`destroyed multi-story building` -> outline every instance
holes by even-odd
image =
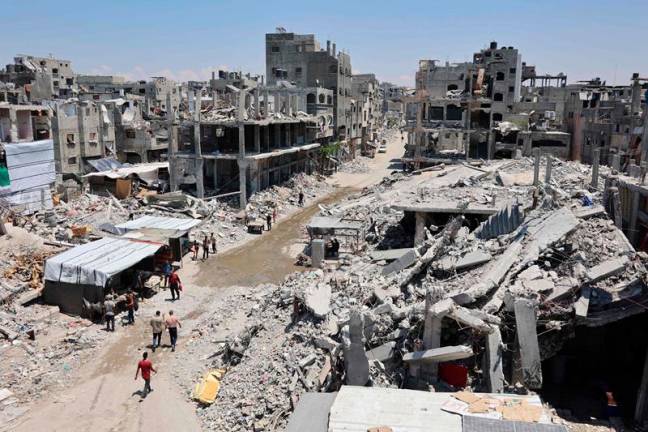
[[[565,87],[567,77],[563,74],[537,76],[534,67],[521,62],[521,54],[513,47],[500,47],[493,41],[489,47],[474,54],[471,62],[440,65],[434,60],[421,60],[416,77],[416,95],[407,99],[408,128],[412,132],[407,148],[408,161],[418,164],[446,159],[450,156],[462,158],[473,157],[491,158],[498,157],[513,157],[517,153],[528,156],[537,148],[563,158],[569,158],[571,154],[571,136],[562,122],[568,91]],[[525,81],[530,84],[523,87]]]
[[[361,145],[365,145],[368,140],[373,140],[382,119],[382,101],[379,90],[379,83],[374,74],[354,74],[352,82],[352,93],[357,109],[356,116],[359,120],[353,124],[358,130],[361,140]]]
[[[140,96],[127,95],[123,98],[106,100],[102,103],[114,119],[115,137],[115,155],[119,161],[133,164],[153,162],[163,160],[168,152],[168,134],[166,121],[158,119],[145,120],[142,112],[145,105],[145,98]]]
[[[86,100],[101,101],[113,99],[124,95],[124,90],[125,78],[120,76],[102,75],[77,75],[77,82],[79,89],[79,99]]]
[[[193,93],[186,106],[194,107],[192,119],[179,126],[177,137],[173,133],[169,143],[171,189],[188,189],[201,197],[205,195],[208,188],[212,195],[239,194],[241,208],[245,207],[249,195],[259,190],[285,181],[298,172],[313,172],[318,162],[318,148],[332,137],[334,116],[332,103],[333,92],[321,87],[300,88],[282,81],[270,86],[260,86],[256,80],[240,81],[241,89],[232,85],[230,80],[239,78],[227,76],[222,79],[230,84],[218,83],[215,78],[211,83],[211,98],[203,99],[201,90]],[[174,131],[175,114],[169,111],[169,129]]]
[[[334,119],[334,125],[337,139],[348,140],[354,138],[352,123],[352,108],[351,104],[352,94],[352,75],[351,58],[348,53],[336,50],[336,44],[327,40],[326,49],[321,49],[320,45],[313,34],[300,35],[286,32],[282,29],[275,33],[266,34],[266,79],[268,85],[275,85],[280,81],[288,81],[300,87],[325,88],[333,91]]]
[[[149,81],[142,80],[135,82],[125,82],[123,85],[124,93],[144,96],[145,100],[144,112],[148,115],[158,115],[168,109],[166,100],[170,100],[172,109],[178,109],[181,97],[177,83],[164,77],[154,77]]]
[[[99,101],[114,99],[127,95],[142,96],[144,101],[143,112],[146,116],[159,116],[161,112],[166,112],[167,95],[170,96],[171,105],[173,109],[177,110],[181,99],[180,89],[177,83],[164,77],[154,77],[150,80],[127,81],[121,76],[81,75],[78,79],[80,94],[80,99]]]
[[[116,149],[115,136],[115,126],[112,112],[103,105],[90,101],[65,101],[54,105],[55,109],[51,120],[57,173],[63,176],[78,176],[87,172],[89,168],[85,163],[91,160],[98,159],[115,154]]]
[[[0,81],[12,83],[23,90],[28,101],[33,102],[50,99],[73,97],[76,92],[76,75],[72,69],[70,61],[51,57],[37,57],[29,55],[16,55],[13,64],[8,64],[4,70],[0,72]]]
[[[642,100],[646,90],[641,82],[648,82],[635,73],[629,86],[608,86],[598,78],[567,87],[571,90],[566,97],[566,105],[567,113],[566,126],[572,134],[573,138],[572,146],[574,150],[571,158],[592,164],[595,149],[602,163],[613,166],[615,156],[619,157],[617,170],[631,163],[639,164],[645,157],[645,151],[642,147],[644,118],[642,110]]]

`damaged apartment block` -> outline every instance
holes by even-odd
[[[332,92],[323,88],[299,88],[283,81],[275,86],[262,86],[258,81],[250,80],[241,89],[231,85],[219,86],[219,80],[213,80],[212,97],[203,99],[200,92],[190,97],[189,106],[195,107],[192,121],[186,121],[180,125],[177,148],[172,144],[170,153],[172,189],[190,190],[200,197],[206,196],[206,189],[211,191],[210,195],[239,194],[242,209],[246,206],[247,198],[256,191],[284,182],[293,174],[301,172],[312,173],[319,163],[319,147],[333,136]]]

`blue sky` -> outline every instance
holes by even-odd
[[[418,59],[466,61],[492,40],[518,48],[527,64],[535,64],[539,73],[567,73],[570,82],[599,76],[611,83],[628,83],[633,71],[648,77],[648,0],[559,0],[367,1],[353,0],[249,1],[81,0],[1,0],[2,34],[0,41],[0,64],[11,63],[14,54],[52,55],[70,60],[76,73],[119,74],[136,79],[160,75],[182,80],[207,78],[212,70],[224,67],[264,74],[264,35],[279,26],[296,33],[314,33],[323,46],[328,38],[335,41],[338,48],[350,51],[354,72],[375,73],[379,79],[412,86]]]

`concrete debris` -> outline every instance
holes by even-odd
[[[311,286],[307,288],[303,295],[303,299],[304,305],[308,310],[312,312],[315,317],[320,318],[324,318],[329,313],[331,297],[331,285],[324,283],[320,283],[315,286]]]
[[[586,276],[590,283],[594,283],[618,273],[622,272],[625,268],[629,260],[626,255],[615,259],[605,261],[587,270]]]
[[[444,347],[410,353],[406,353],[403,357],[403,361],[408,363],[423,362],[444,362],[463,359],[473,356],[473,351],[471,347],[465,346],[446,346]]]
[[[520,226],[524,219],[519,204],[513,204],[506,207],[490,217],[479,225],[474,232],[475,236],[481,239],[491,239],[502,235],[511,233]]]
[[[343,343],[345,370],[345,384],[363,386],[369,381],[369,364],[367,355],[364,348],[365,341],[364,332],[364,319],[362,314],[356,310],[352,310],[350,317],[348,327],[344,330]]]

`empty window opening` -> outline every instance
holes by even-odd
[[[429,108],[429,112],[428,117],[430,120],[443,120],[443,118],[444,112],[443,107],[434,106],[430,106]]]
[[[448,105],[446,109],[446,119],[449,120],[462,120],[463,114],[461,107],[454,105]]]

